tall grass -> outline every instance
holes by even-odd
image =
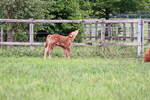
[[[51,59],[43,60],[43,58],[37,57],[20,57],[16,58],[15,56],[11,57],[1,56],[0,59],[0,100],[150,100],[150,63],[143,63],[137,59],[125,58],[102,58],[98,56],[96,57],[81,57],[69,59],[65,59],[60,57],[55,57]]]
[[[98,57],[96,56],[101,57],[123,57],[132,58],[136,58],[137,56],[136,49],[137,51],[136,47],[132,47],[116,46],[103,47],[93,46],[76,46],[72,47],[71,53],[71,57],[75,58],[80,57]],[[43,46],[39,46],[37,47],[9,47],[1,48],[0,51],[0,56],[4,56],[5,57],[10,56],[21,57],[25,56],[36,57],[43,57],[44,49],[44,47]],[[63,53],[63,49],[59,48],[55,48],[52,53],[53,57],[62,57]]]

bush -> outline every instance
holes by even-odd
[[[105,47],[91,46],[73,46],[71,50],[71,57],[80,57],[78,56],[83,57],[105,57],[109,58],[118,57],[125,58],[123,57],[132,58],[136,58],[137,56],[136,52],[136,48],[134,47],[130,47],[116,46],[118,47],[114,46]],[[21,57],[25,56],[36,57],[43,57],[44,51],[44,46],[28,47],[19,46],[15,47],[5,47],[0,49],[0,56],[7,56],[5,57],[10,56]],[[63,57],[63,49],[59,48],[54,48],[52,55],[54,57]]]
[[[28,32],[24,32],[20,30],[16,32],[15,32],[14,36],[14,40],[18,42],[27,42],[28,41],[28,37],[29,37],[27,33]]]

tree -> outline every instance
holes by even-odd
[[[79,1],[80,9],[82,11],[80,11],[82,14],[82,19],[89,18],[91,18],[92,14],[92,10],[93,12],[92,7],[92,3],[88,0],[79,0],[78,3]]]
[[[91,1],[92,5],[93,15],[90,17],[99,18],[105,18],[107,21],[111,16],[109,15],[113,15],[112,16],[116,14],[119,14],[127,12],[134,12],[139,10],[144,9],[145,4],[145,0],[93,0]],[[108,28],[106,28],[105,35],[106,36],[108,36]],[[110,25],[108,24],[106,24],[106,27]]]
[[[0,12],[1,12],[0,16],[1,18],[12,19],[25,19],[34,18],[38,19],[39,18],[43,19],[45,17],[44,13],[45,7],[45,2],[41,0],[1,0],[0,5]],[[10,23],[8,23],[7,26],[7,41],[13,41],[13,37],[14,33],[17,29],[18,27],[24,29],[27,27],[26,25]]]
[[[119,2],[121,1],[119,0],[95,0],[91,2],[92,4],[93,16],[92,17],[100,18],[104,18],[109,19],[110,18],[110,14],[112,14],[114,10],[115,11],[119,8],[115,5]]]
[[[146,1],[148,0],[121,0],[118,4],[119,9],[119,13],[129,13],[136,12],[140,10],[145,10],[146,5]]]
[[[73,20],[82,19],[83,17],[80,7],[79,1],[77,0],[57,0],[50,2],[54,4],[51,5],[51,3],[47,9],[48,12],[47,13],[45,18],[47,19],[51,19],[54,20],[52,19],[65,20],[63,19]],[[77,29],[80,29],[80,33],[82,30],[82,24],[65,23],[64,23],[59,23],[55,24],[45,24],[44,26],[44,30],[48,30],[49,33],[57,33],[63,35],[68,35],[68,33]],[[78,42],[80,41],[82,40],[78,40]]]
[[[91,1],[92,5],[93,12],[93,16],[91,17],[102,18],[109,19],[110,17],[110,15],[118,14],[119,12],[119,14],[129,12],[127,13],[132,12],[136,12],[136,11],[145,9],[146,0],[93,0],[95,1]]]

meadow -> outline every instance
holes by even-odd
[[[97,52],[101,49],[97,48],[92,49],[90,48],[78,48],[74,47],[71,59],[64,59],[61,55],[62,51],[59,49],[54,50],[53,58],[51,59],[44,60],[42,55],[43,51],[43,48],[39,47],[35,49],[35,48],[26,49],[26,47],[17,47],[15,48],[0,49],[0,100],[61,100],[150,100],[150,63],[143,63],[142,59],[137,57],[132,53],[132,57],[129,53],[118,56],[111,53],[107,55]],[[91,53],[88,54],[84,53],[87,51]],[[121,46],[116,52],[121,50]],[[134,49],[132,48],[122,48],[125,49]],[[108,49],[103,49],[101,50],[105,51]],[[111,48],[108,50],[111,52]],[[85,52],[79,52],[80,50]],[[124,56],[128,54],[128,57]]]

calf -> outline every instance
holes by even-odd
[[[68,36],[64,36],[56,34],[49,35],[47,36],[46,41],[44,53],[44,59],[46,59],[48,53],[49,58],[51,58],[51,54],[54,47],[58,46],[63,48],[64,50],[64,57],[70,58],[70,51],[72,42],[73,42],[77,35],[79,31],[80,30],[78,30],[71,32]]]
[[[145,51],[144,56],[144,62],[150,62],[150,48],[149,48]]]

